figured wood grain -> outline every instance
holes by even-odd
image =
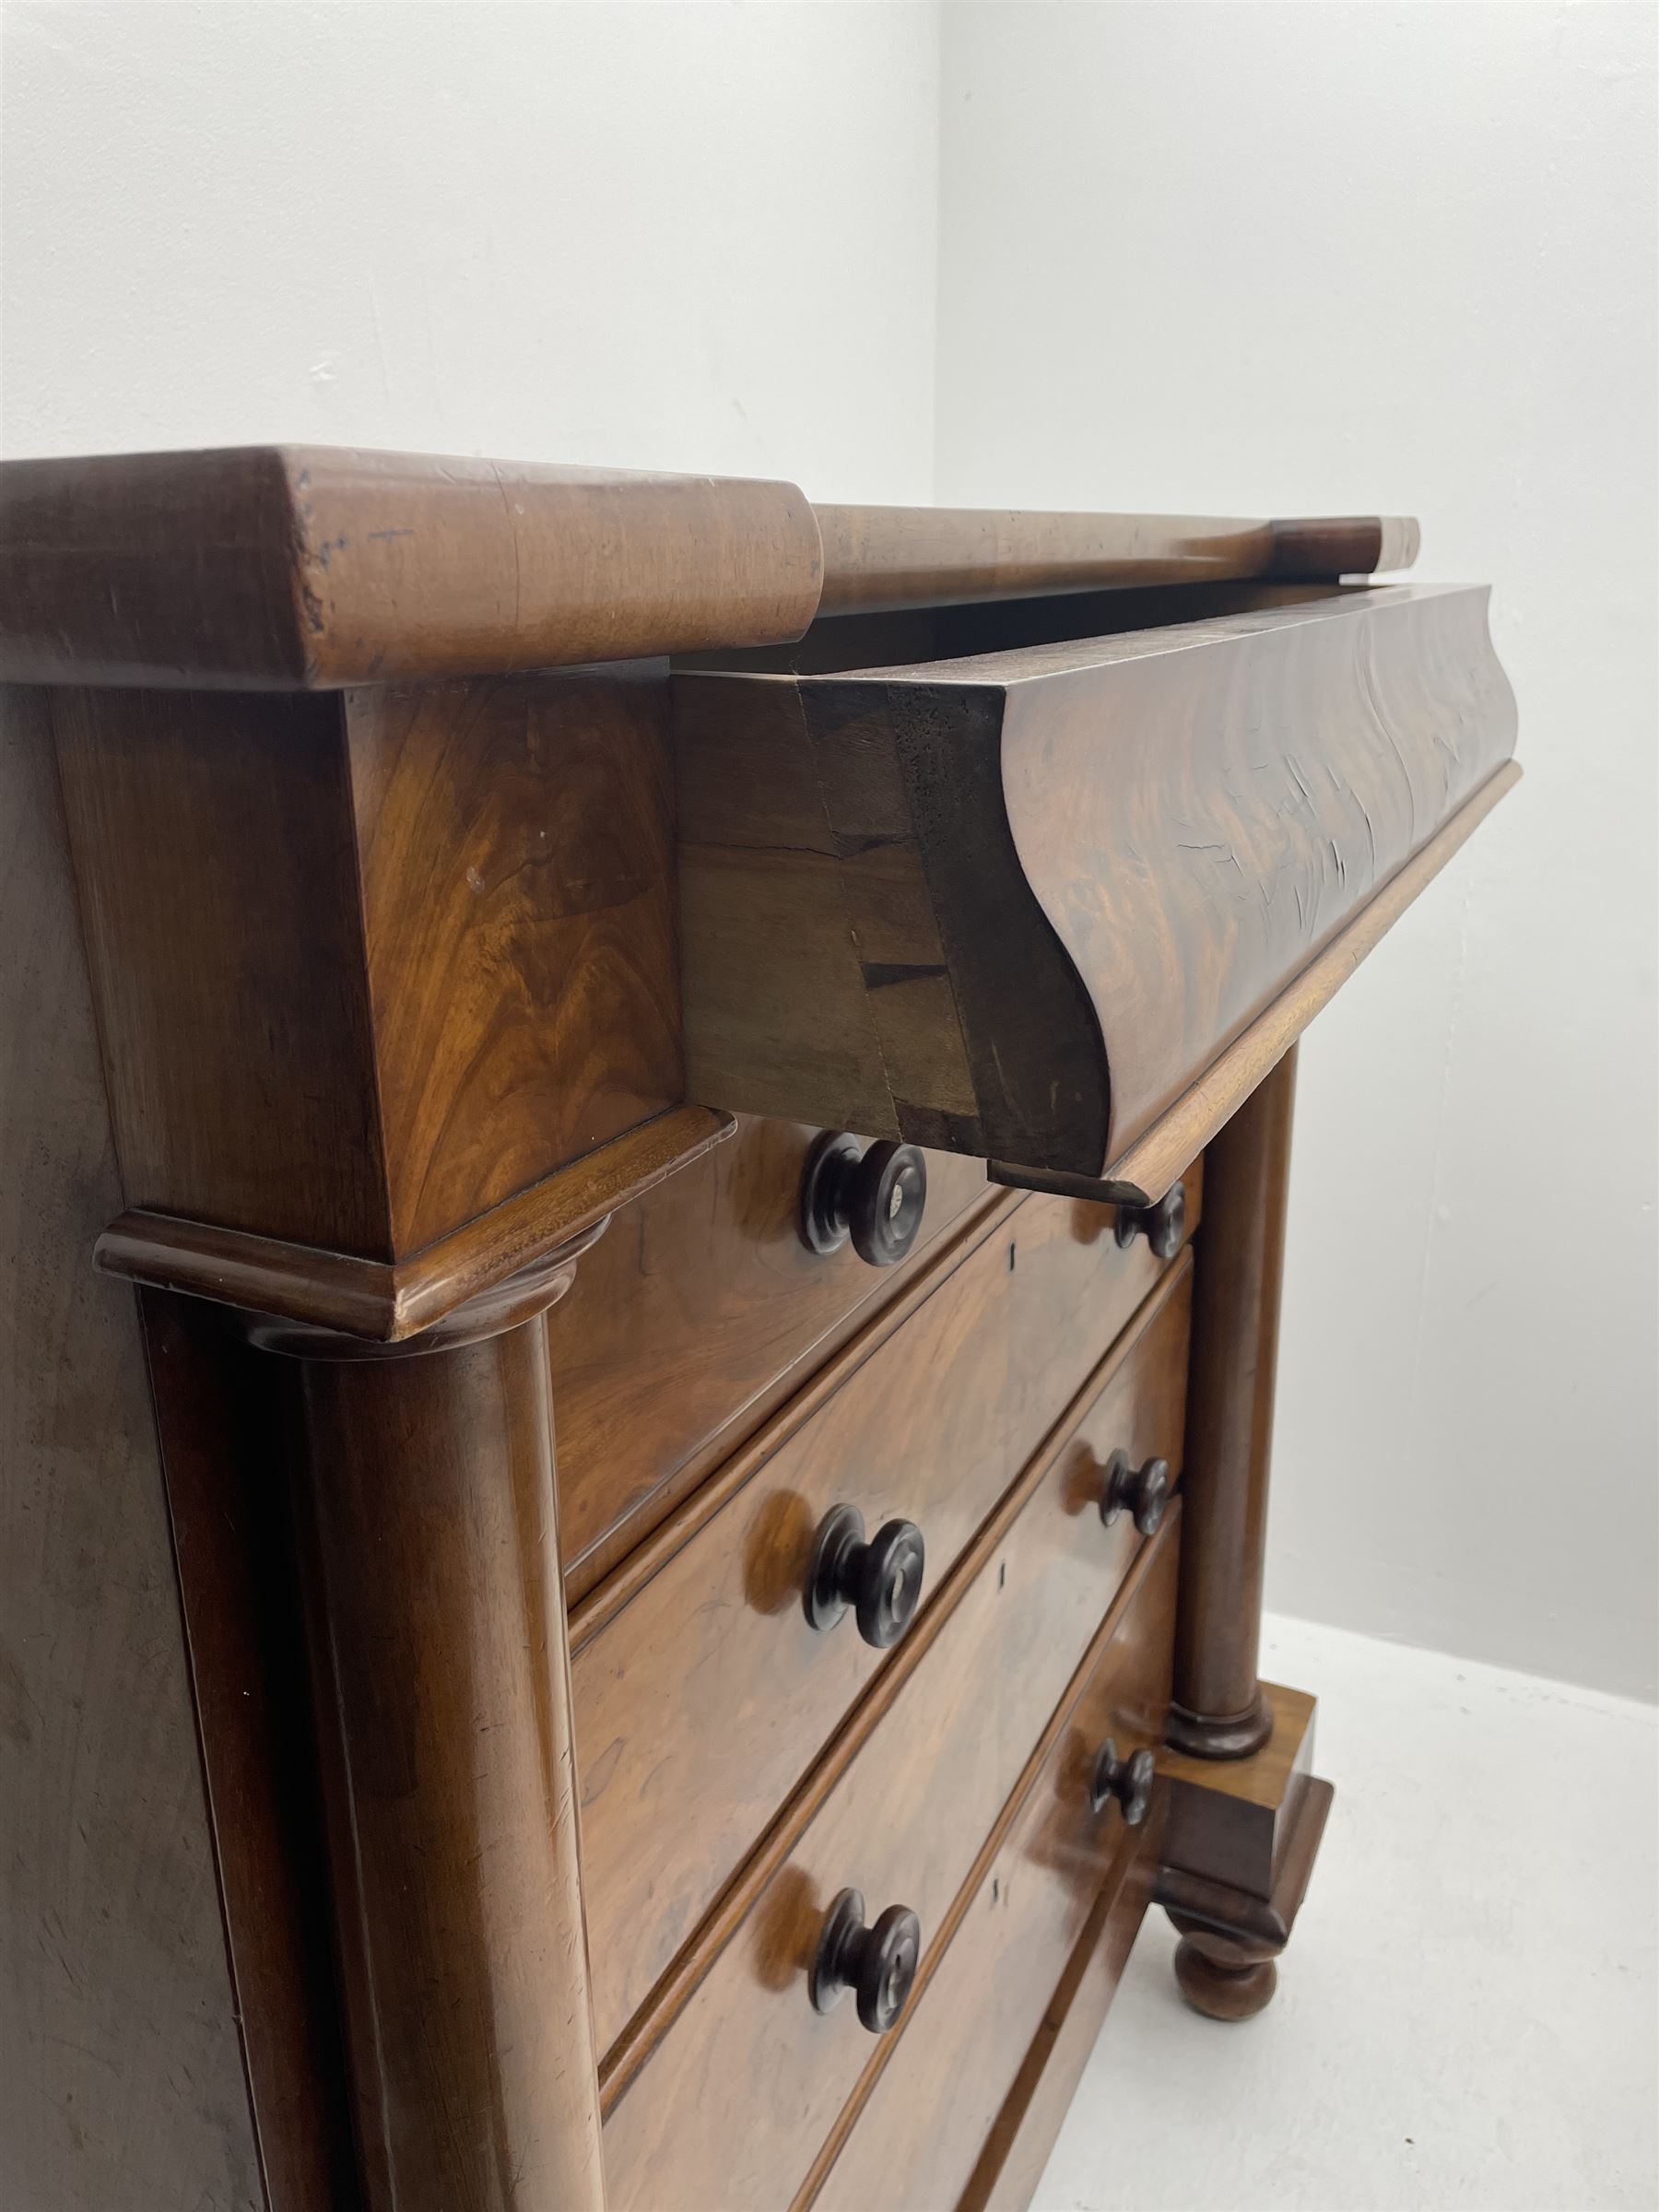
[[[673,882],[671,771],[661,670],[371,688],[347,694],[346,713],[379,1103],[388,1171],[394,1251],[412,1252],[683,1098]]]
[[[1053,1418],[1139,1306],[1162,1269],[1143,1241],[1121,1250],[1109,1232],[1084,1246],[1065,1203],[1041,1199],[1019,1209],[961,1259],[898,1328],[857,1344],[832,1369],[833,1393],[781,1415],[740,1458],[741,1487],[649,1576],[633,1598],[591,1636],[577,1623],[573,1677],[597,2041],[606,2050],[888,1654],[861,1641],[850,1616],[826,1634],[809,1626],[801,1601],[816,1529],[834,1504],[855,1505],[870,1535],[895,1515],[916,1522],[926,1544],[924,1608],[975,1530],[1040,1444]],[[1079,1296],[1080,1261],[1093,1277]]]
[[[226,2212],[264,2212],[264,2193],[226,1953],[165,1504],[133,1298],[86,1265],[92,1238],[121,1201],[44,700],[0,690],[0,2205],[60,2212],[109,2212],[116,2206],[212,2206]]]
[[[507,1265],[544,1178],[683,1102],[663,678],[661,673],[492,679],[316,697],[81,690],[57,693],[53,706],[120,1157],[132,1207],[316,1251],[312,1270],[374,1301],[438,1297],[493,1240]],[[328,1256],[391,1265],[428,1254],[409,1280],[366,1278]],[[238,1265],[293,1276],[308,1265],[243,1251]]]
[[[1382,937],[1497,805],[1522,779],[1521,766],[1511,759],[1488,777],[1436,836],[1389,882],[1217,1060],[1204,1077],[1152,1124],[1093,1186],[1095,1195],[1141,1206],[1159,1199],[1198,1153],[1224,1127]],[[1054,1187],[1054,1181],[991,1162],[992,1179],[1017,1187]]]
[[[500,674],[794,636],[810,621],[819,591],[819,535],[805,498],[790,484],[298,446],[6,462],[0,477],[0,677],[24,682],[243,688],[324,688],[415,677]]]
[[[976,658],[798,677],[687,672],[675,678],[688,1066],[692,1095],[739,1111],[853,1115],[861,1128],[969,1151],[1041,1175],[1100,1178],[1167,1114],[1502,765],[1513,742],[1513,699],[1489,648],[1484,592],[1460,587],[1394,587],[1335,593],[1170,628],[1041,644]]]
[[[946,1273],[996,1230],[1018,1198],[1002,1193],[988,1210],[973,1213],[927,1265],[866,1318],[854,1339],[824,1361],[791,1399],[788,1417],[773,1430],[762,1430],[722,1465],[669,1520],[662,1521],[576,1608],[571,1617],[572,1648],[578,1648],[618,1615],[749,1480],[771,1447],[771,1436],[809,1418],[839,1391],[847,1374],[911,1317]],[[1041,1273],[1054,1291],[1041,1310],[1038,1325],[1026,1325],[1025,1314],[1039,1312],[1034,1301],[1017,1301],[1013,1320],[1018,1339],[1009,1389],[1029,1401],[1045,1430],[1091,1369],[1100,1340],[1094,1314],[1100,1300],[1111,1299],[1122,1254],[1113,1239],[1114,1211],[1090,1201],[1031,1208],[1012,1241],[1017,1267],[1020,1248],[1042,1250]],[[1202,1218],[1202,1159],[1184,1179],[1189,1234]],[[1145,1289],[1157,1280],[1157,1269],[1146,1265],[1138,1270]]]
[[[687,1106],[663,1114],[618,1136],[402,1262],[376,1262],[129,1207],[98,1238],[94,1256],[103,1270],[135,1281],[390,1345],[440,1326],[462,1306],[606,1220],[614,1209],[634,1200],[727,1139],[734,1126],[731,1117]]]
[[[823,544],[821,613],[893,608],[1167,582],[1193,583],[1259,576],[1331,576],[1411,566],[1418,547],[1418,524],[1406,518],[1270,522],[1054,512],[818,505],[814,509]]]
[[[850,2212],[878,2204],[887,2212],[919,2212],[959,2202],[1102,1889],[1116,1896],[1139,1857],[1155,1857],[1159,1820],[1128,1830],[1115,1805],[1093,1811],[1088,1785],[1096,1755],[1109,1738],[1123,1755],[1160,1745],[1169,1689],[1175,1594],[1176,1533],[1172,1526],[1082,1683],[1067,1692],[1067,1709],[989,1865],[979,1874],[928,1983],[912,2001],[900,2031],[877,2051],[836,2133],[846,2132],[820,2188],[803,2188],[796,2204]]]
[[[1508,757],[1514,740],[1514,700],[1489,648],[1485,590],[1402,585],[1226,619],[1199,630],[1161,632],[1155,650],[1133,654],[1119,639],[1098,671],[1044,674],[1062,655],[1041,648],[1011,671],[1003,762],[1010,826],[1030,883],[1088,987],[1107,1040],[1112,1089],[1109,1159],[1135,1139]]]
[[[558,1424],[561,1540],[572,1599],[591,1589],[797,1386],[806,1367],[834,1352],[875,1309],[903,1297],[959,1222],[998,1203],[977,1163],[938,1152],[929,1155],[927,1207],[913,1253],[892,1269],[871,1269],[848,1244],[830,1255],[811,1253],[798,1234],[799,1193],[807,1155],[819,1131],[803,1124],[743,1120],[732,1139],[623,1207],[547,1322]]]
[[[911,1906],[932,1941],[1142,1540],[1122,1523],[1103,1528],[1087,1490],[1091,1452],[1109,1434],[1140,1455],[1158,1450],[1179,1466],[1189,1267],[1177,1265],[1045,1453],[963,1556],[951,1595],[916,1623],[845,1734],[641,2021],[606,2062],[606,2169],[612,2212],[656,2205],[664,2171],[673,2171],[685,2202],[738,2208],[784,2199],[801,2180],[801,2145],[825,2136],[868,2060],[868,2041],[850,2007],[818,2016],[806,1996],[806,1972],[830,1899],[847,1884],[860,1888],[873,1912],[895,1901]]]
[[[622,2099],[699,1988],[708,1968],[744,1926],[758,1898],[788,1861],[801,1829],[814,1818],[864,1747],[878,1733],[899,1695],[940,1636],[958,1599],[983,1575],[1033,1496],[1051,1495],[1068,1522],[1088,1512],[1099,1500],[1099,1463],[1136,1422],[1136,1385],[1124,1372],[1155,1328],[1177,1326],[1184,1345],[1185,1319],[1167,1320],[1164,1309],[1189,1299],[1190,1258],[1167,1273],[1131,1324],[1059,1417],[1043,1449],[1014,1485],[959,1562],[948,1589],[903,1638],[890,1665],[855,1707],[843,1728],[698,1934],[604,2063],[604,2087],[611,2105]],[[1143,1429],[1174,1435],[1182,1418],[1183,1368],[1159,1368],[1169,1395],[1144,1418]],[[1134,1533],[1119,1522],[1104,1570],[1108,1587],[1115,1587],[1135,1550]]]

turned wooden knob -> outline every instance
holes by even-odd
[[[895,2024],[913,1985],[921,1945],[920,1924],[915,1913],[904,1906],[889,1906],[869,1928],[864,1925],[865,1903],[861,1893],[850,1888],[839,1893],[827,1916],[810,1971],[809,1985],[812,2004],[821,2013],[832,2009],[847,1988],[854,1989],[859,2021],[873,2034],[884,2033]]]
[[[1136,1828],[1144,1822],[1149,1809],[1156,1770],[1152,1751],[1142,1747],[1124,1760],[1119,1758],[1114,1741],[1108,1739],[1097,1757],[1090,1785],[1090,1801],[1093,1811],[1100,1812],[1114,1798],[1120,1806],[1125,1825]]]
[[[852,1505],[839,1504],[825,1518],[817,1533],[804,1594],[806,1615],[813,1629],[824,1630],[834,1626],[850,1605],[854,1610],[859,1634],[870,1645],[884,1649],[894,1643],[909,1626],[919,1603],[925,1564],[924,1541],[918,1526],[901,1518],[888,1522],[866,1544],[862,1515]]]
[[[831,1253],[851,1240],[859,1257],[873,1266],[892,1265],[908,1255],[919,1234],[925,1206],[927,1183],[925,1155],[916,1147],[882,1139],[861,1153],[857,1139],[844,1132],[825,1132],[816,1142],[805,1164],[800,1200],[800,1232],[808,1248],[819,1253]]]
[[[1100,1504],[1100,1518],[1109,1526],[1125,1511],[1131,1512],[1135,1528],[1143,1535],[1151,1536],[1161,1524],[1170,1494],[1170,1472],[1168,1461],[1161,1457],[1149,1457],[1136,1469],[1125,1451],[1114,1449],[1105,1465]]]
[[[1180,1250],[1186,1230],[1186,1196],[1183,1184],[1177,1182],[1158,1203],[1145,1206],[1118,1206],[1114,1229],[1115,1240],[1120,1248],[1127,1248],[1136,1235],[1145,1235],[1152,1253],[1162,1261],[1171,1258]]]

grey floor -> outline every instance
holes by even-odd
[[[1313,1881],[1270,2008],[1239,2027],[1206,2022],[1180,2003],[1169,1968],[1175,1937],[1159,1913],[1149,1918],[1034,2201],[1041,2212],[1573,2212],[1659,2206],[1655,1832],[1659,1825],[1659,1739],[1655,1708],[1298,1621],[1268,1620],[1263,1673],[1319,1694],[1317,1767],[1338,1789]]]

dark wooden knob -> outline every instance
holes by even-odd
[[[1135,1750],[1127,1759],[1120,1759],[1114,1741],[1108,1739],[1098,1755],[1090,1784],[1090,1804],[1098,1814],[1114,1798],[1120,1805],[1125,1825],[1136,1828],[1144,1822],[1149,1809],[1156,1770],[1152,1752],[1144,1747]]]
[[[1156,1533],[1162,1520],[1170,1493],[1170,1471],[1168,1462],[1161,1457],[1147,1458],[1138,1468],[1133,1466],[1127,1453],[1120,1449],[1113,1451],[1105,1465],[1100,1506],[1102,1523],[1110,1526],[1125,1510],[1131,1512],[1136,1531],[1147,1537]]]
[[[1186,1196],[1183,1183],[1176,1182],[1158,1203],[1145,1206],[1119,1206],[1115,1217],[1115,1240],[1120,1248],[1127,1248],[1136,1235],[1145,1235],[1154,1254],[1162,1261],[1171,1258],[1181,1249],[1186,1229]]]
[[[924,1540],[917,1525],[900,1518],[888,1522],[866,1544],[861,1513],[849,1504],[835,1506],[821,1523],[816,1537],[804,1594],[806,1615],[814,1630],[832,1628],[849,1606],[854,1608],[859,1634],[870,1645],[884,1649],[895,1642],[910,1624],[919,1602],[925,1564]]]
[[[800,1232],[808,1248],[822,1254],[835,1252],[850,1240],[861,1259],[875,1266],[892,1265],[908,1255],[919,1232],[925,1206],[927,1183],[925,1157],[918,1147],[884,1139],[861,1153],[857,1139],[845,1132],[826,1132],[816,1141],[805,1166],[800,1202]]]
[[[830,2011],[849,1986],[854,1990],[859,2020],[873,2034],[884,2033],[896,2023],[913,1983],[921,1946],[920,1924],[915,1913],[904,1906],[889,1906],[869,1928],[864,1925],[865,1903],[861,1893],[849,1888],[839,1894],[829,1911],[810,1971],[809,1986],[813,2006],[820,2012]]]

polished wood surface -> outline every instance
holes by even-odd
[[[385,1263],[408,1258],[601,1143],[682,1101],[668,792],[660,682],[556,676],[318,698],[80,691],[58,694],[53,714],[128,1203],[150,1211]]]
[[[1103,1312],[1122,1312],[1123,1285],[1141,1284],[1148,1290],[1164,1277],[1161,1265],[1142,1238],[1123,1248],[1115,1241],[1115,1210],[1088,1201],[1041,1200],[1022,1209],[1013,1234],[1016,1272],[1030,1269],[1043,1295],[1015,1302],[1010,1388],[1020,1419],[1031,1432],[1047,1426],[1085,1381],[1100,1340],[1098,1319]],[[1200,1230],[1204,1216],[1204,1163],[1200,1160],[1183,1181],[1188,1237]],[[1102,1463],[1118,1444],[1128,1450],[1129,1439],[1120,1437],[1101,1443],[1098,1456]],[[1136,1451],[1136,1465],[1147,1455]]]
[[[798,635],[813,616],[821,580],[818,532],[804,496],[789,484],[300,446],[273,446],[81,459],[10,460],[0,470],[0,677],[13,681],[232,688],[314,688],[526,670]]]
[[[620,1210],[566,1298],[549,1313],[549,1340],[558,1421],[561,1543],[573,1597],[588,1590],[668,1513],[876,1309],[902,1299],[939,1246],[971,1214],[1008,1203],[987,1188],[982,1163],[937,1153],[927,1156],[928,1197],[912,1255],[890,1270],[871,1269],[848,1247],[829,1255],[808,1251],[798,1231],[797,1201],[807,1155],[819,1131],[808,1124],[744,1120],[731,1140]]]
[[[995,674],[1007,697],[1001,753],[1009,829],[1027,878],[1085,984],[1105,1036],[1112,1090],[1106,1163],[1115,1159],[1184,1093],[1221,1050],[1506,759],[1514,743],[1514,700],[1490,648],[1484,590],[1399,585],[1153,633],[1107,641],[1093,665],[1079,666],[1077,648],[1035,649]],[[951,680],[966,687],[994,672],[963,663]]]
[[[348,814],[342,705],[338,700],[60,690],[52,706],[123,1183],[128,1204],[318,1247],[393,1258],[385,1165],[371,1080],[372,1043]]]
[[[347,738],[379,1105],[389,1182],[393,1252],[412,1253],[683,1099],[674,903],[672,768],[660,677],[645,671],[373,688],[346,696]]]
[[[1267,522],[1088,513],[810,505],[791,484],[312,446],[267,446],[171,453],[7,461],[0,477],[0,679],[35,683],[286,689],[520,671],[798,637],[818,611],[936,605],[1122,586],[1264,577],[1322,578],[1410,566],[1418,547],[1415,521],[1375,517]]]
[[[405,1261],[377,1262],[130,1207],[120,1215],[98,1239],[94,1255],[103,1270],[135,1281],[231,1304],[247,1311],[394,1345],[446,1324],[452,1315],[551,1251],[569,1243],[731,1135],[733,1117],[688,1107],[672,1110],[600,1147]]]
[[[557,1547],[545,1324],[540,1313],[500,1335],[453,1349],[379,1359],[308,1358],[301,1363],[300,1580],[310,1634],[355,2122],[364,2195],[376,2211],[603,2212],[594,2053],[587,1981],[562,1596]]]
[[[1102,1888],[1116,1893],[1138,1856],[1156,1857],[1156,1825],[1127,1829],[1116,1806],[1092,1810],[1088,1780],[1100,1747],[1110,1737],[1123,1753],[1160,1744],[1169,1693],[1170,1632],[1176,1598],[1174,1530],[1140,1579],[1138,1590],[1063,1702],[1062,1721],[1000,1843],[948,1930],[947,1943],[896,2037],[874,2053],[845,2136],[819,2190],[804,2189],[798,2201],[835,2212],[956,2205],[961,2199]]]
[[[802,2146],[823,2138],[865,2066],[869,2041],[849,2007],[820,2016],[806,1997],[806,1972],[830,1900],[851,1885],[877,1910],[902,1903],[920,1916],[925,1955],[1043,1725],[1144,1543],[1125,1520],[1104,1528],[1088,1486],[1093,1453],[1118,1444],[1180,1463],[1190,1264],[1183,1259],[1168,1276],[1058,1434],[962,1558],[953,1587],[915,1624],[809,1783],[606,2066],[606,2168],[612,2212],[655,2206],[667,2171],[687,2204],[736,2208],[786,2198],[800,2181]]]
[[[1100,1347],[1100,1307],[1122,1280],[1122,1253],[1115,1239],[1115,1209],[1083,1200],[1074,1206],[1031,1207],[1012,1247],[1018,1268],[1022,1243],[1045,1248],[1041,1269],[1055,1293],[1038,1312],[1021,1300],[1012,1307],[1015,1341],[1009,1388],[1041,1409],[1044,1423],[1087,1376]],[[571,1636],[578,1647],[613,1618],[753,1474],[759,1441],[732,1456],[666,1524],[641,1544],[571,1616]],[[792,1417],[806,1418],[841,1387],[841,1375],[878,1344],[930,1295],[935,1271],[928,1270],[875,1312],[845,1351],[829,1359],[792,1401]],[[1204,1215],[1204,1161],[1198,1160],[1182,1182],[1189,1233]],[[956,1241],[964,1251],[990,1230],[993,1214],[964,1222]],[[1157,1281],[1157,1267],[1130,1260],[1130,1272],[1147,1290]],[[997,1219],[1009,1209],[1006,1194],[994,1208]],[[942,1251],[935,1270],[950,1265],[953,1254]]]
[[[1214,2020],[1229,2023],[1253,2018],[1265,2008],[1277,1990],[1277,1971],[1274,1959],[1253,1955],[1254,1947],[1240,1944],[1196,1925],[1185,1931],[1175,1952],[1174,1970],[1178,1986],[1194,2010]],[[1178,1928],[1183,1925],[1180,1916],[1172,1916]]]
[[[1159,1198],[1243,1103],[1420,893],[1521,779],[1522,770],[1512,759],[1494,772],[1430,842],[1389,880],[1387,884],[1216,1061],[1207,1073],[1114,1162],[1101,1186],[1100,1195],[1139,1204]],[[993,1179],[1018,1185],[1046,1187],[1047,1179],[1034,1179],[992,1162]]]
[[[1274,1722],[1268,1738],[1253,1755],[1231,1759],[1196,1758],[1166,1746],[1161,1764],[1171,1805],[1164,1856],[1169,1866],[1223,1880],[1252,1896],[1269,1899],[1278,1874],[1286,1841],[1299,1816],[1301,1797],[1312,1772],[1315,1700],[1306,1692],[1265,1683],[1260,1688]]]
[[[1188,1530],[1183,1554],[1171,1739],[1176,1747],[1202,1757],[1241,1757],[1258,1750],[1272,1727],[1272,1713],[1257,1684],[1268,1488],[1296,1067],[1292,1049],[1230,1123],[1206,1155],[1206,1220],[1199,1255],[1189,1400]]]
[[[809,1626],[802,1600],[816,1531],[834,1505],[853,1504],[870,1533],[897,1515],[918,1524],[925,1545],[924,1607],[943,1586],[957,1557],[1041,1441],[1052,1419],[1134,1313],[1161,1269],[1142,1241],[1122,1251],[1108,1234],[1085,1250],[1105,1265],[1081,1299],[1071,1206],[1040,1198],[998,1221],[897,1328],[855,1347],[825,1376],[840,1386],[771,1423],[735,1467],[742,1487],[651,1573],[632,1600],[590,1636],[579,1621],[573,1676],[597,2035],[606,2050],[888,1655],[861,1641],[850,1618],[825,1633]],[[1041,1341],[1049,1354],[1034,1380],[1023,1351]]]
[[[1097,2040],[1146,1914],[1157,1877],[1161,1804],[1155,1806],[1145,1848],[1137,1852],[1121,1886],[1102,1889],[959,2201],[959,2212],[1027,2212]]]
[[[1487,637],[1485,593],[1458,587],[1394,587],[1342,593],[1184,625],[947,661],[793,677],[693,670],[675,677],[688,1075],[694,1097],[735,1110],[802,1115],[986,1157],[1040,1173],[1100,1178],[1202,1079],[1215,1061],[1504,762],[1513,742],[1513,701]]]
[[[1276,1960],[1288,1941],[1312,1872],[1334,1793],[1312,1772],[1315,1700],[1301,1691],[1263,1684],[1262,1694],[1271,1718],[1271,1732],[1262,1746],[1243,1757],[1202,1758],[1166,1749],[1163,1759],[1170,1810],[1157,1893],[1182,1937],[1174,1959],[1177,1983],[1194,2007],[1218,2020],[1252,2018],[1270,2002],[1277,1984]]]
[[[1,2198],[57,2212],[734,2212],[1016,2202],[1030,2188],[1152,1888],[1182,1935],[1177,1973],[1218,2018],[1244,2018],[1270,1994],[1331,1803],[1311,1769],[1312,1700],[1257,1691],[1256,1643],[1293,1045],[1303,1027],[1515,777],[1483,593],[1351,580],[1410,559],[1416,525],[1373,518],[1281,522],[822,508],[790,486],[293,448],[0,465],[0,672],[54,688],[19,711],[3,1011],[0,1794],[24,1808],[0,1887]],[[934,1193],[914,1253],[895,1268],[805,1248],[800,1174],[809,1146],[928,1147]],[[907,1246],[922,1167],[841,1194],[869,1262]],[[1174,1674],[1152,1827],[1130,1841]],[[807,1241],[833,1245],[836,1206],[803,1214]]]
[[[212,2206],[217,2212],[265,2212],[259,2158],[248,2109],[238,2018],[215,1889],[214,1841],[201,1776],[167,1517],[132,1295],[87,1265],[92,1238],[122,1202],[43,697],[0,694],[0,2204],[19,2212],[112,2212],[112,2206]]]
[[[1269,522],[1021,511],[817,505],[815,512],[823,545],[822,613],[893,608],[1163,582],[1195,583],[1246,577],[1324,577],[1410,567],[1418,551],[1418,525],[1408,518]]]
[[[1277,1986],[1277,1960],[1290,1938],[1317,1855],[1334,1796],[1331,1783],[1310,1775],[1296,1795],[1278,1856],[1271,1894],[1265,1899],[1225,1882],[1166,1865],[1159,1869],[1156,1893],[1182,1938],[1176,1950],[1175,1972],[1182,1993],[1197,2010],[1217,2020],[1234,2021],[1253,2017],[1270,2002]]]

